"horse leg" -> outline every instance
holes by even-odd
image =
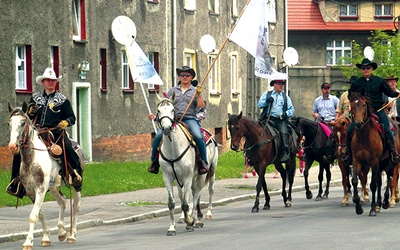
[[[68,237],[67,238],[67,242],[68,244],[72,244],[76,242],[77,228],[78,215],[79,215],[81,204],[81,191],[77,191],[74,189],[73,208],[73,212],[72,210],[73,215],[72,220],[72,225],[70,225],[72,228]]]
[[[44,214],[42,210],[43,209],[40,209],[39,214],[39,219],[41,223],[43,232],[43,236],[41,241],[41,245],[42,247],[46,247],[51,245],[50,235],[50,231],[47,224],[45,220]]]
[[[59,192],[59,186],[57,187],[55,187],[49,190],[50,194],[56,201],[58,205],[59,211],[58,224],[57,222],[58,230],[58,240],[61,242],[65,240],[67,236],[67,233],[65,229],[64,216],[66,205],[66,198],[62,195]]]
[[[263,175],[262,182],[262,186],[265,196],[265,203],[263,209],[264,210],[269,210],[270,208],[270,198],[267,187],[267,184]]]
[[[28,249],[33,249],[34,232],[34,228],[36,223],[39,218],[39,214],[42,206],[45,195],[46,190],[47,192],[47,187],[38,187],[35,193],[35,197],[30,197],[34,202],[32,210],[29,217],[29,230],[25,241],[23,244],[23,250]],[[46,244],[50,245],[50,239],[48,235],[46,237],[46,234],[50,234],[48,228],[46,233],[44,229],[43,232],[44,235],[42,238],[48,242]],[[44,218],[43,213],[41,213],[41,219],[43,225]]]
[[[392,187],[391,189],[392,185],[392,177],[388,175],[385,177],[387,177],[386,180],[387,184],[385,190],[383,203],[382,207],[385,209],[388,209],[390,205],[389,201],[389,197]],[[392,201],[391,199],[390,203]],[[379,189],[379,186],[378,187]]]
[[[262,186],[261,181],[262,183],[261,179],[264,179],[264,175],[261,176],[260,173],[258,179],[256,186],[256,197],[255,202],[252,208],[251,212],[254,213],[258,213],[259,211],[259,201],[261,189],[261,184]]]
[[[322,201],[323,198],[322,197],[323,188],[322,190],[323,181],[324,163],[321,163],[322,161],[319,163],[319,167],[318,182],[319,182],[318,193],[316,197],[315,201]]]
[[[286,207],[291,207],[292,205],[292,198],[291,193],[292,195],[292,189],[294,181],[295,172],[296,170],[295,155],[293,155],[292,161],[288,164],[286,164],[286,169],[288,180],[289,185],[288,192],[287,200],[285,206]]]
[[[348,196],[349,190],[349,177],[348,172],[345,168],[344,162],[339,159],[338,162],[339,167],[341,171],[343,192],[343,199],[341,205],[342,207],[349,206]],[[341,157],[340,155],[339,157]]]
[[[356,214],[361,215],[363,212],[362,206],[360,200],[360,198],[358,194],[358,173],[357,168],[358,170],[361,166],[361,164],[357,162],[357,163],[353,161],[353,173],[352,177],[353,193],[353,202],[357,205],[355,206]]]
[[[210,178],[208,187],[209,195],[209,199],[207,211],[205,219],[207,220],[211,220],[212,218],[212,213],[213,207],[212,202],[212,198],[214,194],[215,174]]]
[[[198,176],[197,180],[195,180],[192,186],[193,202],[192,210],[190,214],[194,219],[194,227],[199,228],[199,227],[203,227],[202,216],[200,204],[200,194],[202,187],[202,186],[205,181],[205,175],[201,175],[203,176]]]
[[[168,194],[168,204],[170,219],[170,226],[167,232],[167,236],[175,236],[176,234],[175,221],[174,217],[175,203],[173,192],[172,180],[169,180],[165,175],[164,177],[164,183],[166,187]]]
[[[376,213],[380,213],[380,210],[382,206],[382,197],[381,193],[382,181],[382,175],[383,171],[379,170],[378,171],[378,176],[376,180],[376,186],[377,184],[376,191],[376,203],[375,207]],[[388,201],[386,205],[383,206],[387,206],[388,209]],[[386,188],[387,190],[387,187]]]
[[[189,191],[192,186],[192,179],[190,179],[190,180],[183,184],[182,190],[181,207],[181,208],[184,213],[185,217],[186,229],[189,231],[193,231],[194,229],[194,220],[192,216],[193,211],[194,213],[193,208],[190,214],[189,201],[188,203],[189,197]],[[193,198],[193,207],[196,207],[199,200],[199,198],[197,199]]]
[[[305,186],[306,194],[306,198],[308,199],[312,199],[313,195],[311,191],[310,190],[309,184],[308,181],[309,170],[313,162],[314,161],[310,162],[307,158],[306,162],[306,166],[303,173],[304,177]]]
[[[282,163],[276,163],[275,166],[275,168],[279,171],[282,181],[281,195],[283,199],[283,201],[285,205],[286,208],[287,206],[287,201],[286,186],[286,182],[287,178],[286,176],[287,174],[285,169],[283,168]]]
[[[398,196],[398,180],[399,174],[397,164],[395,167],[394,165],[393,175],[391,179],[391,183],[390,187],[391,193],[391,197],[389,207],[394,208],[396,205],[397,200]]]
[[[326,175],[326,188],[323,196],[321,197],[324,199],[328,199],[330,186],[331,176],[330,164],[326,163],[324,163]]]
[[[366,204],[365,203],[370,201],[369,196],[369,192],[367,186],[367,174],[360,174],[359,177],[360,179],[363,192],[363,199],[361,201],[362,204]]]
[[[371,209],[369,215],[370,216],[376,216],[376,201],[377,183],[378,183],[377,179],[382,177],[380,176],[379,175],[379,170],[377,166],[372,163],[371,166],[376,166],[372,168],[372,174],[370,186],[371,194],[372,192]]]

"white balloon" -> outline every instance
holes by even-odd
[[[216,43],[214,38],[211,35],[207,34],[203,36],[202,36],[200,40],[200,47],[202,51],[206,54],[207,54],[214,51],[216,47]]]
[[[366,46],[364,49],[363,53],[365,57],[369,59],[371,62],[374,58],[374,51],[372,47],[370,46]]]
[[[136,27],[134,23],[129,17],[125,16],[118,16],[113,20],[111,28],[112,32],[113,35],[116,41],[121,44],[124,45],[131,41],[136,39]]]
[[[283,54],[283,58],[285,63],[289,66],[293,66],[297,64],[299,59],[299,56],[297,52],[294,48],[290,47],[289,47],[287,48],[286,48]]]

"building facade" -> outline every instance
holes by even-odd
[[[245,5],[244,1],[234,0],[210,0],[206,1],[186,0],[147,0],[137,1],[115,0],[111,1],[103,0],[92,1],[86,0],[57,1],[39,0],[33,1],[23,0],[19,1],[3,0],[0,4],[1,21],[3,29],[3,38],[0,42],[1,54],[0,60],[2,89],[0,112],[0,127],[7,128],[8,115],[7,102],[14,106],[21,106],[23,101],[28,102],[32,93],[44,89],[40,84],[35,83],[36,76],[43,74],[44,69],[50,66],[54,68],[58,76],[62,75],[58,89],[70,99],[77,118],[77,124],[67,129],[72,138],[77,139],[83,149],[86,161],[132,161],[149,159],[154,128],[147,118],[149,113],[144,95],[148,100],[150,111],[154,111],[157,100],[156,94],[166,91],[177,83],[176,69],[186,65],[193,67],[197,72],[196,79],[201,83],[204,79],[203,92],[207,101],[207,118],[201,125],[213,132],[223,151],[229,149],[229,136],[226,129],[228,113],[238,113],[242,111],[256,116],[257,111],[252,105],[249,112],[247,105],[255,100],[265,89],[267,85],[266,80],[254,77],[252,70],[252,58],[242,49],[232,42],[227,42],[209,75],[205,78],[206,72],[215,58]],[[114,39],[111,29],[112,20],[121,15],[128,16],[134,22],[136,29],[136,42],[147,55],[165,84],[158,87],[145,84],[143,92],[140,84],[131,79],[124,46],[120,44]],[[276,21],[270,23],[271,33],[271,52],[277,67],[285,46],[284,29],[284,0],[273,1],[272,11],[276,16]],[[6,128],[0,131],[0,168],[10,167],[12,158],[7,147],[9,134]],[[202,53],[199,43],[202,35],[210,34],[216,41],[216,50],[208,54]]]

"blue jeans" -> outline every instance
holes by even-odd
[[[385,110],[381,110],[380,112],[375,112],[375,113],[379,118],[379,122],[383,124],[386,135],[388,136],[392,143],[392,145],[395,145],[394,141],[394,137],[392,131],[390,130],[390,126],[388,118],[385,112]],[[350,149],[351,141],[351,136],[353,132],[355,125],[352,121],[348,128],[346,135],[346,140],[347,148]]]
[[[190,130],[199,149],[200,155],[204,161],[208,166],[207,156],[206,145],[203,139],[202,133],[201,133],[200,129],[200,125],[198,121],[194,118],[185,118],[181,120],[187,124],[188,124]],[[152,149],[151,159],[152,161],[156,157],[157,149],[162,139],[162,132],[159,128],[153,140]]]

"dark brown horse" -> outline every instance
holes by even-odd
[[[319,172],[318,176],[319,186],[318,194],[315,200],[320,201],[328,198],[331,176],[330,164],[324,161],[323,157],[329,150],[328,146],[327,148],[328,137],[318,122],[312,121],[306,118],[298,117],[292,120],[293,125],[300,134],[306,138],[303,145],[304,152],[306,165],[304,172],[304,176],[306,193],[306,199],[311,199],[313,195],[310,189],[308,181],[308,172],[314,161],[319,162]],[[322,188],[323,182],[323,175],[325,169],[326,175],[326,187],[324,193]]]
[[[295,157],[297,149],[297,138],[291,141],[292,149],[290,155],[290,160],[285,165],[285,169],[279,159],[277,147],[279,149],[279,136],[274,136],[270,130],[266,129],[257,122],[246,117],[241,114],[237,115],[229,115],[228,125],[231,136],[231,150],[240,151],[240,142],[242,137],[245,137],[248,147],[245,148],[247,156],[254,167],[259,177],[256,187],[256,198],[255,203],[252,209],[252,212],[259,212],[259,200],[261,189],[261,187],[264,191],[266,201],[263,210],[270,210],[270,197],[268,193],[267,185],[265,179],[266,167],[271,164],[274,164],[275,168],[279,171],[282,179],[282,193],[281,193],[285,207],[291,207],[292,198],[291,195],[296,165]],[[286,192],[286,180],[289,184],[288,192]],[[291,137],[295,136],[293,132]]]
[[[353,201],[356,205],[355,209],[357,214],[362,215],[363,211],[358,192],[358,175],[367,176],[371,168],[372,174],[370,184],[370,188],[372,195],[369,216],[375,216],[380,210],[381,205],[386,210],[389,206],[389,188],[394,196],[392,184],[397,180],[392,181],[393,174],[395,167],[389,159],[389,154],[386,146],[381,137],[381,129],[377,121],[373,116],[373,111],[371,107],[369,98],[365,96],[365,91],[363,88],[360,92],[349,92],[349,97],[353,119],[355,126],[351,141],[351,145],[353,168],[352,184],[354,192],[353,197]],[[382,204],[381,190],[382,180],[381,175],[382,171],[386,171],[387,181],[387,185],[385,190],[384,199]],[[396,145],[399,141],[397,135],[396,138]]]

